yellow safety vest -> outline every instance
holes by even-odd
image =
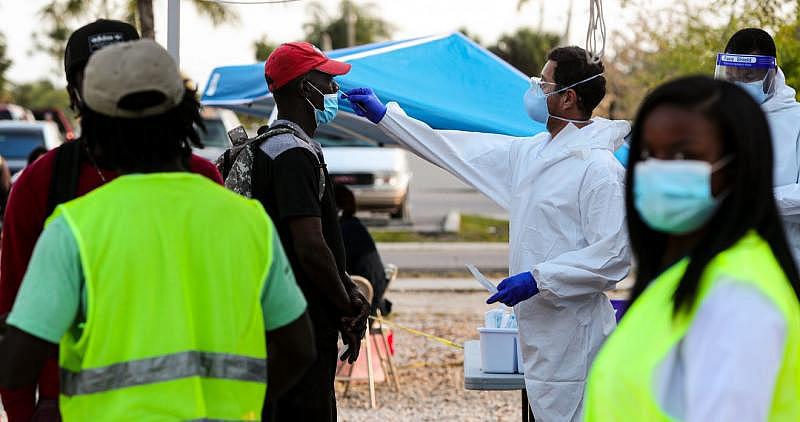
[[[67,332],[60,345],[61,386],[60,407],[64,421],[259,420],[266,391],[266,344],[260,295],[270,267],[273,228],[260,204],[228,191],[201,176],[186,172],[122,176],[85,196],[59,206],[54,216],[63,215],[78,245],[85,282],[87,302],[86,321],[82,328]]]
[[[768,243],[752,231],[733,246],[710,261],[701,277],[696,306],[689,311],[673,315],[673,295],[688,265],[688,259],[684,259],[671,267],[652,282],[633,305],[599,352],[590,371],[585,398],[585,421],[669,421],[674,420],[660,407],[653,390],[658,367],[686,334],[701,303],[721,278],[732,278],[755,287],[773,302],[786,320],[787,333],[783,358],[777,378],[769,417],[769,421],[800,421],[800,304],[782,269],[774,256]]]

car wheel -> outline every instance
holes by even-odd
[[[394,212],[390,213],[390,217],[393,219],[398,219],[406,222],[410,221],[410,213],[408,195],[407,193],[400,205]]]

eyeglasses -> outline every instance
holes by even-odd
[[[530,78],[531,82],[531,86],[535,84],[540,86],[539,87],[543,89],[543,91],[546,86],[551,86],[555,89],[558,83],[543,81],[541,76],[535,76]]]

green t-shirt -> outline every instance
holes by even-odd
[[[7,324],[52,343],[59,343],[62,336],[70,329],[75,329],[86,318],[86,291],[79,250],[73,234],[63,217],[59,216],[48,225],[39,238]],[[285,326],[300,317],[306,308],[306,301],[298,286],[278,236],[277,231],[273,230],[272,264],[260,298],[262,307],[265,329],[269,331]]]

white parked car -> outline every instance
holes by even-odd
[[[45,121],[38,121],[0,120],[0,155],[9,163],[9,171],[13,174],[21,170],[26,166],[29,154],[37,147],[42,146],[49,150],[59,146],[63,141],[56,123]]]
[[[409,169],[407,151],[396,147],[382,147],[362,140],[334,138],[319,135],[314,138],[323,146],[325,159],[329,173],[336,183],[346,185],[353,191],[358,209],[367,211],[388,212],[392,218],[409,220],[409,186],[412,175]]]
[[[202,115],[206,129],[206,133],[199,129],[198,132],[205,147],[201,149],[195,147],[194,153],[213,162],[231,145],[227,134],[229,130],[241,125],[240,121],[234,112],[229,110],[210,107],[205,107],[202,111]]]

